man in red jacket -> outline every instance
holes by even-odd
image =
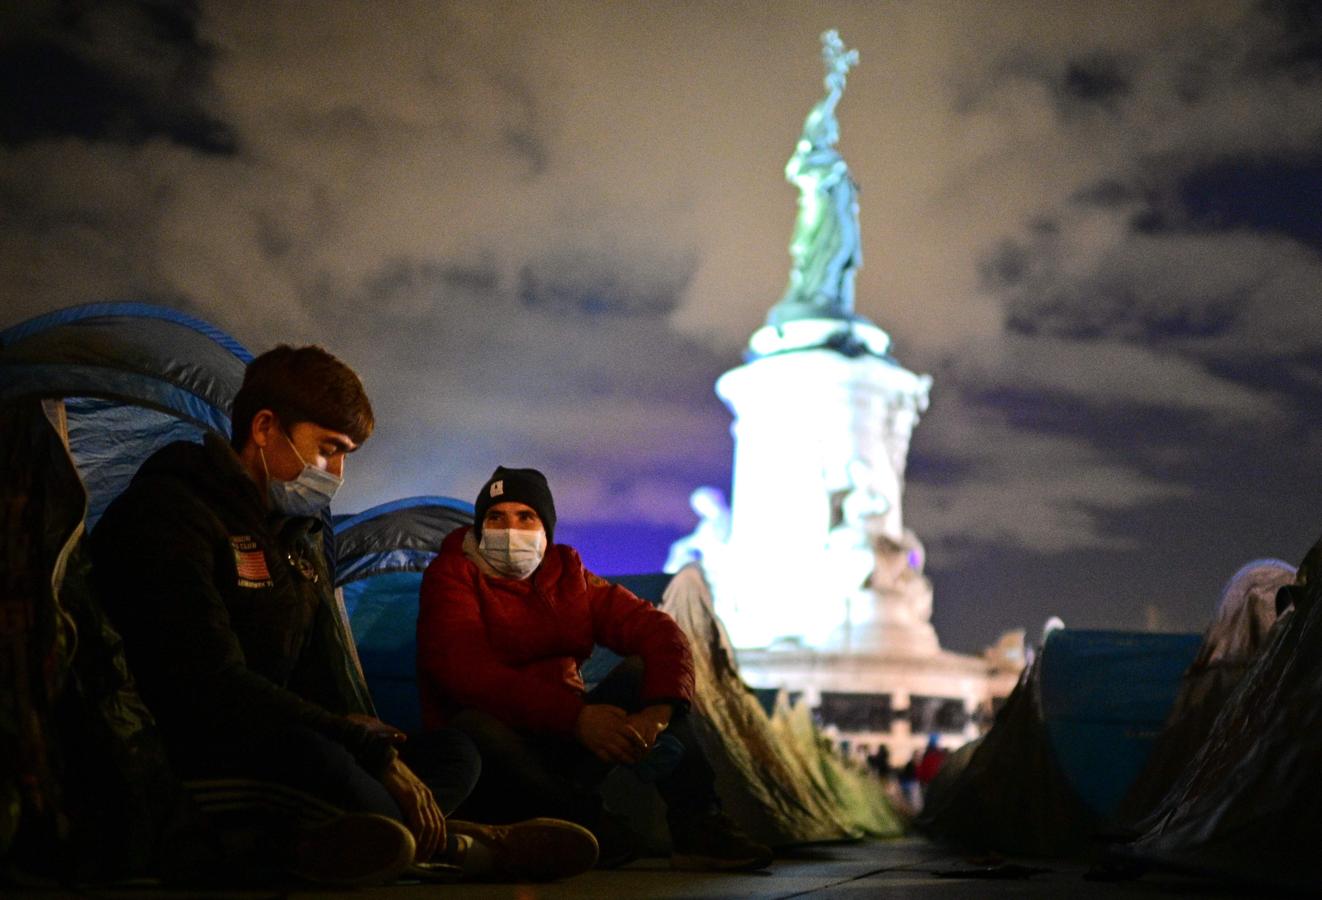
[[[572,547],[552,544],[556,515],[549,485],[539,470],[498,467],[476,498],[474,526],[450,533],[423,578],[418,626],[418,668],[424,727],[454,726],[472,736],[483,757],[483,774],[466,808],[500,822],[535,816],[556,816],[583,824],[598,834],[604,865],[623,863],[632,855],[620,823],[604,811],[595,788],[613,765],[631,765],[642,778],[653,781],[666,804],[673,848],[672,865],[685,868],[741,870],[769,866],[772,851],[744,836],[720,810],[712,772],[685,718],[695,687],[690,644],[674,620],[623,588],[589,573]],[[627,659],[591,691],[586,691],[579,669],[598,643]]]

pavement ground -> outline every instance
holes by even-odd
[[[667,859],[646,858],[614,870],[595,870],[562,882],[547,884],[426,884],[402,881],[389,886],[337,892],[288,886],[280,889],[253,890],[179,891],[136,885],[92,890],[4,891],[5,896],[104,898],[108,900],[264,900],[269,897],[308,900],[319,897],[366,898],[373,900],[440,900],[447,897],[481,900],[620,900],[625,897],[656,900],[763,900],[820,897],[836,900],[877,897],[940,900],[947,898],[1063,898],[1067,899],[1176,897],[1217,898],[1262,896],[1264,892],[1171,873],[1150,872],[1132,881],[1100,881],[1085,877],[1090,868],[1086,863],[1013,859],[971,859],[916,837],[817,845],[780,852],[769,871],[731,874],[682,872],[672,870]]]

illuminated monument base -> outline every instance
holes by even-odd
[[[924,656],[781,649],[745,649],[737,652],[741,676],[752,686],[782,689],[813,709],[825,732],[860,762],[881,747],[886,747],[892,765],[902,766],[914,752],[926,746],[930,734],[937,733],[942,746],[955,747],[977,736],[989,723],[996,704],[1012,691],[1022,666],[1022,633],[1011,633],[1000,650],[1010,652],[975,656],[940,651]]]
[[[888,651],[913,655],[935,652],[938,643],[930,625],[931,587],[922,574],[925,553],[917,538],[903,528],[901,514],[903,473],[912,429],[926,405],[930,379],[912,374],[890,358],[865,351],[850,355],[834,348],[812,347],[757,358],[721,376],[715,388],[734,414],[735,451],[730,535],[723,549],[702,559],[717,590],[717,611],[739,647],[799,645],[821,650]],[[886,335],[876,326],[851,324],[850,333],[866,329],[875,344]]]
[[[929,378],[911,373],[883,352],[890,342],[882,330],[865,321],[804,322],[797,334],[830,344],[794,347],[790,329],[764,329],[759,347],[773,351],[724,374],[716,390],[734,414],[735,462],[728,536],[721,544],[709,540],[699,554],[713,588],[716,608],[736,647],[741,674],[751,686],[782,689],[807,701],[831,734],[860,755],[884,746],[899,765],[935,731],[951,747],[975,735],[997,699],[1010,693],[1022,663],[1022,636],[1011,636],[997,653],[976,657],[943,651],[931,622],[933,592],[924,572],[925,548],[902,520],[903,483],[911,433],[928,402]]]

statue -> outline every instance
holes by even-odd
[[[835,147],[840,132],[834,110],[843,92],[849,68],[858,62],[858,50],[846,50],[837,33],[832,29],[822,35],[826,96],[814,106],[806,118],[803,132],[785,169],[786,179],[800,189],[798,216],[789,249],[793,262],[787,292],[768,315],[768,325],[779,326],[790,321],[815,318],[850,319],[853,315],[855,270],[862,264],[859,234],[857,189],[845,162]]]
[[[875,556],[874,568],[869,578],[869,587],[873,594],[884,601],[884,612],[881,618],[886,624],[923,628],[929,625],[932,612],[933,591],[931,584],[924,575],[925,549],[912,530],[905,530],[898,540],[885,535],[874,536],[872,546]]]
[[[875,469],[865,460],[856,456],[845,465],[848,482],[844,490],[835,493],[833,503],[838,505],[838,511],[832,513],[832,526],[828,532],[826,548],[833,580],[839,578],[842,593],[846,594],[865,586],[874,565],[873,541],[883,535],[893,507],[892,501],[875,477]]]
[[[713,576],[720,567],[720,559],[729,538],[731,529],[731,513],[722,493],[716,488],[704,486],[694,490],[690,496],[690,506],[699,517],[699,521],[692,533],[672,543],[663,571],[667,573],[675,573],[691,562],[701,562],[710,582],[718,582],[719,578]]]

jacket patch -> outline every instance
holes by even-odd
[[[273,583],[263,551],[254,539],[245,535],[237,535],[229,538],[234,555],[239,587],[256,589],[272,587]]]

